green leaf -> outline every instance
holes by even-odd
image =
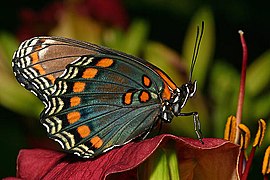
[[[201,89],[203,88],[208,69],[208,67],[213,57],[215,41],[215,27],[213,15],[210,9],[205,7],[197,11],[197,12],[192,19],[186,34],[183,46],[183,53],[184,59],[186,62],[186,64],[191,64],[196,35],[197,26],[200,26],[203,20],[205,23],[205,28],[203,36],[201,43],[199,52],[193,74],[193,79],[197,80],[199,84],[198,88]]]
[[[263,96],[258,97],[253,101],[252,102],[254,103],[251,103],[250,108],[253,108],[253,116],[256,117],[267,117],[269,115],[270,103],[270,93],[266,94],[266,93],[262,95]],[[250,110],[249,108],[248,110]]]
[[[237,71],[230,65],[225,63],[219,62],[218,62],[212,67],[211,76],[209,86],[209,90],[212,97],[213,103],[212,116],[214,120],[215,121],[211,122],[214,130],[213,133],[214,137],[223,137],[224,125],[227,118],[230,114],[235,114],[236,112],[236,105],[238,97],[239,85],[239,75]]]
[[[110,28],[106,29],[103,35],[103,45],[111,48],[117,50],[123,51],[122,47],[124,36],[124,32],[120,29],[113,28]]]
[[[11,70],[11,61],[13,54],[18,46],[18,43],[16,39],[11,35],[7,33],[3,32],[1,33],[0,34],[0,79],[3,79],[4,74],[5,75],[14,76]]]
[[[1,88],[0,97],[0,104],[5,107],[15,112],[17,112],[26,116],[31,117],[38,117],[40,112],[44,107],[40,100],[31,93],[20,86],[20,85],[17,81],[16,83],[15,77],[11,77],[4,75],[2,75],[0,79],[0,90]]]
[[[269,71],[270,63],[270,50],[268,50],[257,59],[249,66],[247,70],[246,89],[249,93],[251,96],[255,96],[262,92],[265,88],[269,87],[270,79],[270,69]]]
[[[147,23],[145,21],[141,20],[137,20],[133,21],[128,30],[126,33],[119,29],[112,28],[107,30],[104,34],[104,42],[105,46],[107,46],[111,48],[116,49],[123,52],[137,56],[139,56],[144,49],[145,49],[145,45],[147,40],[149,28]]]
[[[123,51],[129,54],[135,55],[139,55],[139,52],[145,47],[145,43],[147,39],[149,29],[148,25],[145,21],[141,20],[137,20],[133,21],[124,39],[122,49]]]
[[[179,176],[180,178],[179,173],[179,167],[177,155],[174,149],[168,149],[167,151],[166,149],[168,163],[169,167],[170,175],[170,179],[173,180],[178,180],[180,179]]]
[[[5,58],[4,60],[6,60],[9,64],[11,61],[11,57],[12,59],[13,54],[18,46],[19,43],[18,42],[16,38],[12,35],[8,33],[3,32],[1,33],[0,34],[0,42],[1,52],[5,54]],[[0,59],[2,60],[4,59]]]
[[[162,149],[157,149],[141,166],[140,164],[138,176],[139,174],[139,179],[148,179],[152,180],[161,179],[170,179],[170,173],[168,165],[168,160],[165,151]]]
[[[158,154],[158,156],[156,156],[154,160],[156,165],[152,172],[151,177],[150,175],[150,180],[163,179],[170,179],[168,165],[167,158],[165,152],[161,150],[159,150],[156,155]]]

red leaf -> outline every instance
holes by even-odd
[[[238,146],[222,139],[207,138],[203,139],[205,144],[201,144],[198,140],[188,138],[178,137],[167,134],[163,134],[150,139],[138,142],[132,142],[119,148],[116,148],[94,159],[82,159],[65,153],[41,149],[21,150],[18,156],[18,162],[17,177],[24,179],[104,179],[108,177],[116,177],[115,173],[124,172],[125,176],[132,177],[136,177],[136,169],[135,168],[144,161],[159,147],[163,148],[172,142],[175,143],[175,149],[178,155],[181,177],[193,177],[203,179],[217,177],[236,177],[236,166],[239,149]],[[115,174],[112,176],[108,175]]]

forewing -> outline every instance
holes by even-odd
[[[146,63],[143,59],[136,58],[126,54],[93,44],[85,42],[59,37],[34,37],[34,38],[27,40],[22,43],[18,49],[14,54],[12,62],[13,70],[15,75],[17,79],[24,87],[32,92],[37,96],[45,103],[46,96],[50,95],[54,91],[53,86],[56,78],[60,76],[65,69],[67,65],[84,55],[104,54],[121,56],[126,58],[132,60],[140,61]]]

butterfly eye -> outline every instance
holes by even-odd
[[[189,90],[190,88],[190,92],[189,96],[190,98],[193,97],[196,92],[197,88],[197,81],[194,81],[191,85],[190,83]]]

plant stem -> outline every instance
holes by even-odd
[[[256,147],[252,147],[248,160],[243,174],[241,177],[241,180],[247,180],[248,174],[250,170],[254,157],[256,149]]]
[[[242,67],[241,76],[239,92],[238,103],[236,117],[236,127],[241,123],[242,115],[244,100],[245,90],[246,72],[247,62],[248,52],[246,43],[244,37],[244,32],[240,30],[241,31],[239,31],[242,48],[243,53],[242,62]],[[237,128],[236,130],[236,134],[235,143],[238,144],[239,140],[239,129]]]
[[[243,172],[243,167],[244,159],[245,157],[243,156],[245,156],[244,151],[245,150],[241,150],[239,158],[239,160],[238,173],[240,177],[242,176]]]

